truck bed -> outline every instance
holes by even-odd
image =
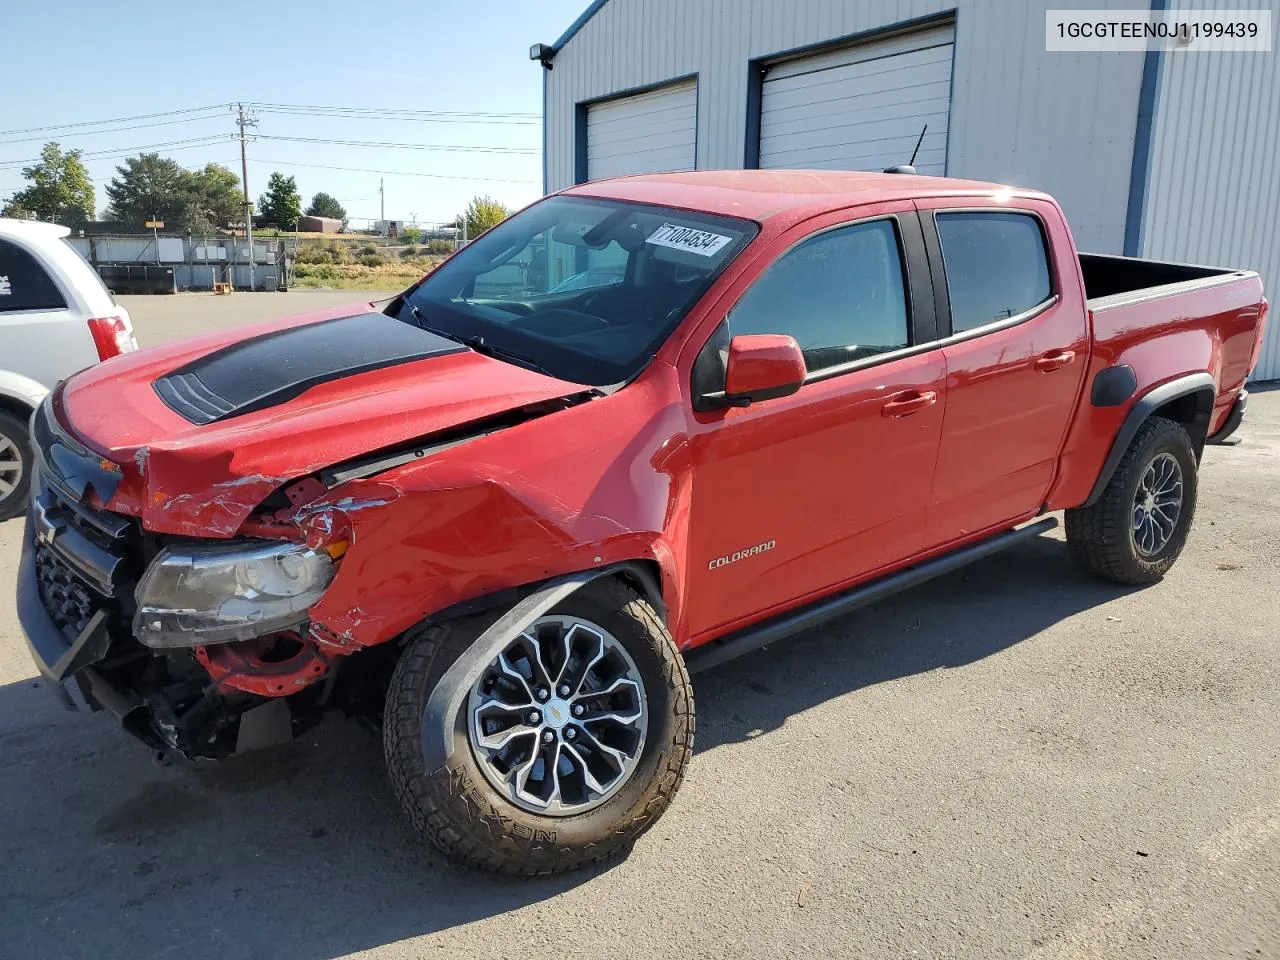
[[[1248,271],[1176,263],[1104,254],[1078,253],[1087,298],[1091,309],[1110,307],[1212,285],[1231,277],[1244,277]]]

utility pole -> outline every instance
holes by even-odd
[[[385,183],[384,178],[380,178],[380,218],[385,222]]]
[[[249,291],[254,291],[254,251],[252,233],[252,205],[250,200],[247,176],[246,127],[255,127],[257,123],[256,115],[246,110],[243,104],[238,103],[236,107],[236,123],[238,127],[242,164],[242,181],[244,201],[244,214],[248,252]]]

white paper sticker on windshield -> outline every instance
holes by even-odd
[[[647,243],[694,253],[708,257],[712,256],[731,241],[731,237],[669,223],[665,223],[646,239]]]

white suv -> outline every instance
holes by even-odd
[[[28,430],[30,415],[49,390],[60,381],[89,366],[137,347],[128,313],[117,305],[97,274],[64,239],[70,230],[58,225],[0,218],[0,522],[22,512],[30,479],[31,448]]]

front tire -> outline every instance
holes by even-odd
[[[651,605],[620,581],[604,578],[583,587],[514,641],[474,679],[455,730],[452,754],[440,768],[426,770],[420,728],[427,701],[446,671],[494,620],[492,614],[426,625],[412,632],[392,678],[385,705],[384,746],[391,785],[412,825],[453,860],[496,872],[531,876],[567,871],[621,854],[662,815],[679,786],[691,752],[695,725],[691,685],[682,658]]]
[[[31,442],[26,423],[7,411],[0,409],[0,522],[20,514],[26,506],[31,474],[32,452]]]
[[[1141,426],[1102,494],[1095,504],[1065,511],[1066,534],[1070,551],[1084,570],[1124,585],[1144,585],[1158,582],[1176,561],[1186,542],[1195,511],[1198,484],[1197,461],[1190,436],[1181,424],[1161,417],[1152,417]]]

